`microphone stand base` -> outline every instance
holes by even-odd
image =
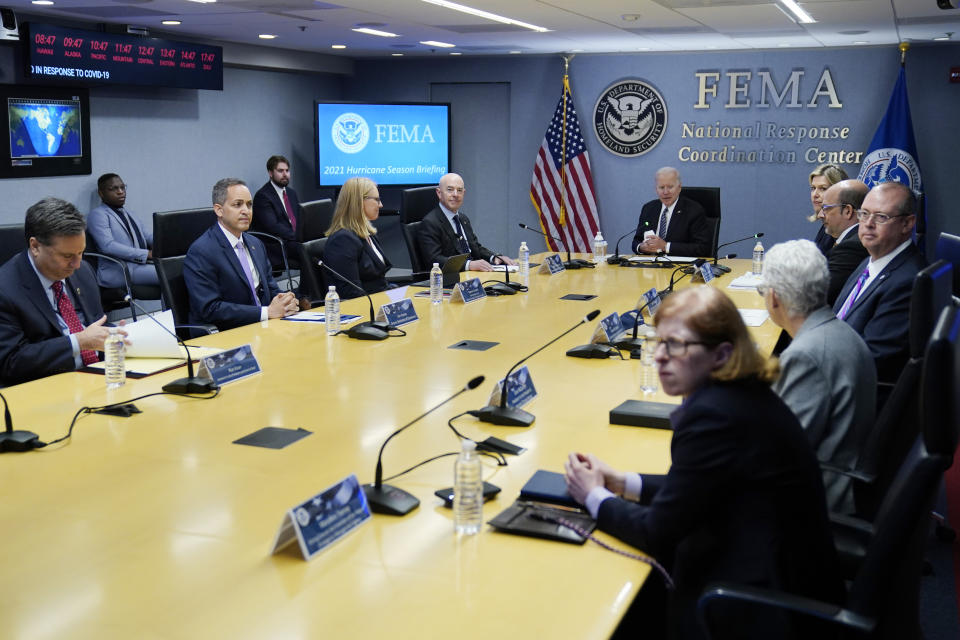
[[[420,505],[419,499],[407,492],[392,486],[384,484],[378,489],[373,482],[362,486],[371,510],[375,513],[398,516],[405,515]]]
[[[625,338],[613,344],[619,349],[631,350],[642,349],[644,340],[639,338]]]
[[[517,295],[517,289],[505,283],[497,283],[484,287],[488,292],[493,291],[500,295]]]
[[[212,379],[195,376],[193,377],[186,377],[175,380],[163,386],[162,390],[168,393],[191,394],[204,394],[213,392],[219,388]]]
[[[361,340],[385,340],[388,336],[388,330],[382,325],[377,324],[373,322],[364,322],[350,328],[345,332],[348,337]]]
[[[730,273],[731,269],[725,265],[713,264],[712,269],[715,277],[726,273]]]
[[[515,426],[524,427],[529,426],[535,421],[535,416],[525,411],[515,408],[507,408],[493,405],[489,405],[477,410],[468,412],[483,422],[503,426]]]
[[[581,345],[567,350],[566,355],[572,357],[602,359],[606,359],[616,354],[617,350],[615,348],[605,344],[589,344],[587,345]]]
[[[0,453],[9,452],[22,452],[29,451],[35,448],[39,445],[38,435],[32,432],[23,430],[8,431],[0,432]]]

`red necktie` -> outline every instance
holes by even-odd
[[[292,210],[291,202],[285,188],[282,190],[283,195],[284,205],[293,230],[296,231],[296,220]]]
[[[56,281],[51,285],[58,307],[59,313],[66,323],[71,334],[74,334],[84,330],[74,307],[69,297],[64,291],[62,281]],[[83,364],[87,365],[99,362],[99,359],[95,351],[89,350],[81,350],[80,354]]]

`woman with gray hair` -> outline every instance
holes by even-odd
[[[872,355],[861,337],[845,322],[838,320],[826,303],[829,274],[826,260],[815,244],[807,240],[796,240],[775,245],[765,254],[762,284],[756,288],[763,297],[771,319],[791,336],[792,342],[780,355],[781,375],[772,386],[798,418],[820,460],[848,470],[855,465],[874,421],[877,379]],[[850,514],[854,509],[851,485],[848,477],[825,470],[824,479],[829,509]]]

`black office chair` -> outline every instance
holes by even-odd
[[[417,239],[421,223],[422,222],[401,223],[401,228],[409,256],[412,270],[414,274],[429,272],[430,266],[425,263],[420,254]]]
[[[154,258],[154,262],[158,275],[162,297],[163,308],[172,311],[177,334],[183,339],[187,339],[201,335],[218,332],[214,325],[191,325],[189,317],[189,296],[183,275],[183,264],[186,256],[174,256],[162,258]]]
[[[703,207],[708,220],[714,219],[713,234],[710,255],[711,257],[716,256],[719,239],[719,231],[721,215],[721,199],[719,187],[691,187],[683,186],[681,190],[681,195],[695,201]]]
[[[300,216],[297,228],[297,241],[302,242],[322,238],[331,224],[335,208],[333,201],[329,198],[300,203]]]
[[[301,270],[300,292],[302,296],[306,296],[310,301],[312,306],[318,306],[323,304],[327,289],[326,279],[324,275],[324,270],[316,263],[323,259],[323,253],[327,238],[318,238],[301,243],[298,248],[300,256]]]
[[[945,260],[951,263],[953,267],[953,295],[960,296],[960,236],[942,232],[937,241],[935,249],[935,258],[938,260]]]
[[[775,590],[735,584],[714,584],[707,587],[698,602],[698,619],[708,639],[742,638],[742,629],[730,623],[732,606],[741,620],[750,620],[755,613],[777,610],[793,614],[788,623],[793,628],[799,620],[818,621],[841,630],[841,637],[903,639],[920,638],[918,609],[919,587],[925,545],[931,522],[926,516],[933,504],[943,472],[950,465],[947,456],[927,452],[922,439],[918,437],[899,470],[878,512],[873,534],[869,542],[864,560],[852,581],[840,606]],[[768,638],[797,637],[788,629],[765,629]]]
[[[428,213],[437,206],[439,201],[436,192],[435,186],[404,189],[401,193],[400,222],[406,224],[420,221]]]
[[[0,225],[0,266],[17,254],[25,250],[27,246],[23,224]]]
[[[173,211],[153,212],[153,243],[152,254],[154,259],[185,255],[193,242],[212,225],[216,222],[217,216],[212,208],[200,208]]]

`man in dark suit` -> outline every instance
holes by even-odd
[[[678,171],[671,167],[663,167],[655,173],[655,182],[658,199],[646,203],[642,208],[636,233],[631,246],[635,253],[656,253],[662,251],[669,254],[688,256],[710,256],[712,241],[711,231],[704,210],[700,204],[681,195],[681,179]]]
[[[826,254],[830,276],[827,297],[827,305],[833,305],[847,279],[868,254],[859,238],[857,214],[869,189],[865,183],[855,179],[842,181],[833,185],[822,194],[821,215],[824,221],[822,226],[835,243]]]
[[[274,155],[269,158],[266,164],[269,180],[254,195],[252,230],[267,233],[279,238],[284,242],[288,263],[292,266],[299,263],[296,258],[298,254],[296,238],[296,231],[300,216],[298,195],[290,185],[290,163],[283,155]],[[272,241],[267,243],[267,250],[271,264],[274,269],[283,269],[283,262],[280,247]]]
[[[215,325],[222,330],[273,318],[282,318],[298,311],[298,304],[293,292],[280,292],[272,274],[263,244],[256,238],[244,232],[250,227],[252,215],[252,200],[249,190],[243,181],[233,178],[226,178],[217,182],[213,189],[213,206],[219,222],[212,226],[191,245],[184,260],[183,273],[189,296],[191,323],[207,323]]]
[[[114,173],[100,175],[97,185],[102,204],[94,208],[88,215],[87,222],[89,233],[96,245],[96,251],[126,262],[132,284],[158,286],[158,275],[152,262],[152,231],[146,228],[125,208],[126,186],[121,177]],[[99,260],[97,268],[97,278],[102,287],[123,287],[125,283],[120,265],[108,260]]]
[[[436,190],[439,201],[438,207],[432,210],[424,217],[420,226],[417,241],[420,255],[428,266],[435,262],[442,266],[450,256],[469,253],[470,257],[463,270],[478,271],[491,271],[495,264],[517,265],[513,259],[495,252],[481,245],[474,232],[469,218],[460,211],[465,191],[463,178],[454,172],[442,176]]]
[[[109,334],[99,297],[99,289],[91,268],[81,261],[85,246],[85,222],[75,206],[58,198],[45,198],[27,209],[25,220],[26,250],[7,261],[0,270],[0,384],[11,385],[59,373],[68,372],[98,361],[97,350],[102,352],[104,341]]]
[[[911,240],[915,223],[916,197],[906,184],[887,182],[876,186],[867,194],[858,213],[860,240],[870,256],[860,263],[846,282],[832,308],[837,316],[852,326],[864,339],[873,354],[877,367],[878,379],[882,382],[893,382],[909,356],[909,306],[915,274],[927,264],[925,258]]]

